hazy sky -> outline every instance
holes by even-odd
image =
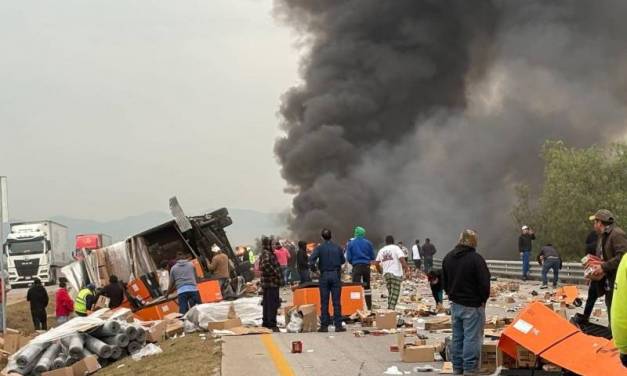
[[[288,207],[291,199],[283,193],[284,184],[272,151],[274,140],[279,135],[277,115],[280,95],[297,82],[298,56],[290,29],[277,23],[272,17],[270,0],[232,0],[188,1],[78,0],[44,1],[0,1],[0,174],[9,176],[10,210],[12,218],[31,219],[62,215],[101,220],[113,219],[153,210],[167,210],[168,197],[175,194],[189,212],[211,207],[227,206],[277,212]]]

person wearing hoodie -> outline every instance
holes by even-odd
[[[74,304],[66,288],[67,283],[64,277],[59,283],[59,288],[55,294],[55,311],[56,321],[58,325],[60,325],[68,321],[69,317],[74,310]]]
[[[192,262],[187,259],[187,255],[180,251],[177,254],[177,261],[170,271],[170,285],[167,296],[175,290],[177,291],[179,311],[182,315],[186,314],[188,310],[196,305],[201,303],[201,301],[197,285],[195,268]]]
[[[490,273],[483,257],[476,252],[478,237],[475,231],[467,229],[460,234],[458,245],[445,256],[442,265],[442,277],[443,287],[447,294],[451,303],[452,334],[451,353],[454,374],[472,375],[479,374],[479,363],[485,323],[485,304],[490,295]]]
[[[32,284],[27,293],[27,300],[30,304],[31,314],[35,330],[47,330],[47,319],[46,308],[49,302],[48,293],[41,283],[40,278],[34,278]]]
[[[307,253],[307,242],[302,240],[298,242],[298,250],[296,255],[297,263],[297,267],[300,278],[300,283],[306,283],[311,281],[309,265],[308,260],[309,256]]]
[[[370,266],[375,260],[374,248],[371,242],[365,238],[366,231],[363,227],[357,226],[354,230],[354,237],[348,244],[346,248],[346,258],[348,262],[352,267],[352,281],[355,283],[362,283],[364,287],[365,300],[367,305],[368,310],[372,310],[372,296],[370,283],[371,277],[370,270]]]

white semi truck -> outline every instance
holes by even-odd
[[[35,277],[40,279],[43,284],[56,284],[58,270],[73,261],[72,254],[68,240],[68,230],[66,226],[49,220],[16,223],[10,224],[10,230],[5,245],[5,251],[9,276],[9,282],[12,287],[30,284]]]

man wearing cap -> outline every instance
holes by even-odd
[[[605,295],[605,300],[608,312],[608,319],[611,324],[611,311],[613,294],[617,271],[623,255],[627,249],[627,238],[624,231],[615,225],[615,217],[609,210],[601,209],[589,218],[593,223],[594,229],[599,236],[596,252],[596,256],[602,259],[602,263],[589,266],[592,268],[591,279],[595,281],[600,281],[598,290],[599,296]]]
[[[478,237],[475,231],[467,229],[460,234],[458,244],[444,259],[442,265],[442,283],[451,303],[452,334],[451,353],[454,374],[472,375],[479,374],[479,363],[485,323],[485,304],[490,295],[490,273],[483,257],[476,252]]]
[[[357,226],[354,230],[354,237],[348,244],[346,248],[346,258],[348,262],[352,267],[352,281],[356,283],[362,283],[364,287],[365,300],[368,310],[372,310],[372,300],[370,282],[371,277],[370,272],[370,264],[374,261],[375,257],[374,248],[371,242],[365,238],[366,231],[363,227]]]
[[[523,265],[522,272],[522,281],[527,281],[530,269],[530,256],[532,249],[532,243],[535,239],[535,235],[532,229],[525,225],[521,227],[522,232],[519,238],[518,246]]]
[[[91,310],[96,301],[95,296],[95,285],[90,283],[81,289],[78,293],[74,303],[74,311],[77,316],[87,316],[87,312]]]

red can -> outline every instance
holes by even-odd
[[[303,346],[302,341],[293,341],[292,344],[292,348],[291,352],[294,353],[302,353]]]

